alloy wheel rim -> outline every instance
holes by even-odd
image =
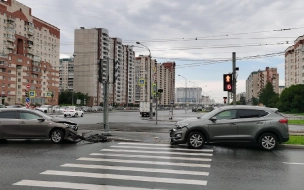
[[[52,134],[52,140],[55,142],[59,142],[61,139],[61,135],[58,131],[54,131]]]
[[[274,147],[276,143],[276,141],[274,137],[272,136],[264,136],[262,139],[262,146],[267,149],[271,149],[274,148]]]
[[[203,144],[203,140],[202,136],[198,134],[195,134],[190,137],[190,142],[193,147],[198,147],[202,145]]]

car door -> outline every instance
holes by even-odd
[[[19,138],[48,138],[50,128],[49,127],[49,122],[45,121],[39,121],[38,119],[42,118],[42,116],[38,115],[38,114],[26,111],[19,111],[20,122],[19,129]]]
[[[230,109],[232,110],[226,110],[218,113],[214,116],[212,116],[216,118],[216,120],[210,122],[209,126],[208,124],[209,136],[212,141],[224,141],[237,140],[237,111],[234,109]]]
[[[18,120],[17,113],[16,111],[1,111],[0,114],[0,139],[18,138],[18,133],[19,123],[20,121]]]
[[[253,141],[255,138],[256,131],[257,131],[263,127],[264,127],[266,121],[264,117],[260,117],[260,115],[261,115],[259,110],[249,109],[238,109],[238,121],[239,119],[238,128],[238,140],[243,141],[241,140],[249,141]]]

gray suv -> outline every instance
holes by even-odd
[[[224,107],[218,108],[200,117],[187,119],[180,121],[175,124],[175,128],[170,130],[171,144],[182,144],[187,143],[189,148],[202,148],[206,142],[248,142],[257,143],[265,150],[272,150],[276,148],[278,144],[289,140],[289,135],[288,120],[278,113],[277,108],[272,108],[253,106],[226,106]]]

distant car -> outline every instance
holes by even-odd
[[[46,113],[49,111],[52,111],[52,106],[50,105],[42,105],[42,106],[35,108],[35,109],[40,111]]]
[[[5,105],[1,104],[0,103],[0,108],[5,108]]]
[[[196,107],[192,107],[192,112],[197,112],[197,108]]]
[[[178,122],[175,124],[175,128],[170,130],[171,144],[180,144],[187,143],[189,148],[202,148],[206,142],[250,142],[259,144],[260,147],[265,150],[274,150],[278,144],[289,140],[289,135],[288,120],[278,113],[277,109],[257,106],[224,106],[216,109],[200,117],[186,119]]]
[[[63,118],[51,117],[47,115],[42,112],[35,110],[26,109],[10,108],[0,108],[0,139],[4,140],[5,139],[50,139],[54,143],[61,143],[65,139],[74,141],[77,135],[76,131],[78,128],[76,123]]]
[[[65,117],[69,116],[74,117],[78,116],[83,117],[84,113],[80,108],[70,107],[67,108],[67,109],[63,111],[63,113],[64,117]]]

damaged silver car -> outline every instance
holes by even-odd
[[[27,109],[9,108],[0,108],[0,140],[9,139],[50,139],[54,143],[60,143],[65,140],[69,140],[75,142],[79,139],[77,132],[78,128],[76,123],[72,121],[63,118],[53,117],[39,111]]]

